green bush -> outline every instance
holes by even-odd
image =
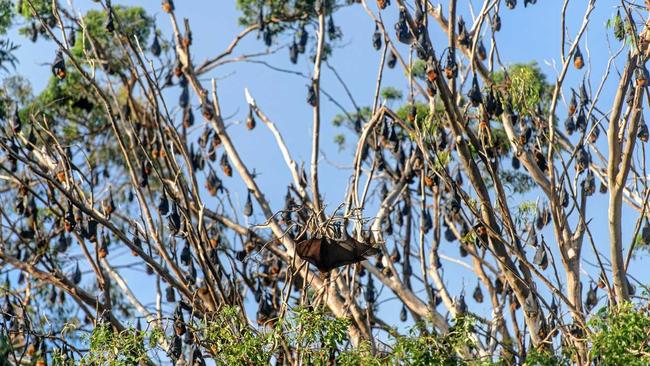
[[[630,303],[625,303],[618,307],[604,308],[597,312],[595,316],[591,318],[589,324],[593,331],[591,338],[591,347],[590,356],[597,364],[605,366],[624,365],[640,366],[645,365],[650,365],[650,315],[647,308],[639,308]]]

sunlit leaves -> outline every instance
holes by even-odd
[[[506,92],[506,97],[510,97],[513,110],[519,113],[526,114],[531,114],[535,112],[539,103],[546,104],[549,94],[548,92],[550,87],[546,80],[546,78],[537,64],[533,62],[529,64],[514,64],[508,68],[507,76],[502,72],[498,72],[493,75],[493,80],[499,88]]]
[[[402,99],[403,96],[402,91],[396,88],[392,87],[386,87],[381,90],[381,96],[383,99],[390,100],[397,100]]]
[[[85,356],[83,362],[87,364],[100,364],[114,366],[123,366],[132,365],[146,360],[146,350],[144,344],[145,337],[144,333],[131,329],[127,329],[121,332],[114,331],[108,324],[103,325],[99,325],[94,328],[89,340],[90,350]]]
[[[72,49],[72,54],[79,59],[84,59],[86,55],[94,55],[97,51],[99,59],[90,58],[95,61],[94,66],[100,67],[110,74],[117,72],[126,65],[120,47],[115,47],[115,42],[112,33],[107,32],[106,25],[108,16],[106,11],[100,10],[89,10],[84,17],[84,23],[86,27],[86,33],[79,31],[76,37],[76,42]],[[140,7],[125,7],[117,5],[113,7],[113,15],[116,20],[115,25],[116,28],[119,22],[119,29],[120,34],[130,35],[132,37],[136,37],[142,42],[147,42],[149,36],[153,31],[153,19]]]
[[[8,66],[15,67],[18,60],[12,53],[19,47],[8,40],[0,40],[0,71],[7,72],[8,70]]]
[[[13,1],[9,0],[0,0],[0,34],[5,34],[10,26],[12,25],[13,20],[14,10]]]
[[[592,359],[596,360],[598,364],[606,366],[615,365],[647,365],[650,361],[650,345],[648,341],[648,329],[650,329],[650,316],[647,309],[637,309],[630,303],[624,303],[617,307],[601,309],[589,322],[594,331],[592,338],[592,347],[590,353]]]

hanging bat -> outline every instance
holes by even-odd
[[[582,69],[584,65],[584,59],[579,47],[580,46],[578,46],[575,51],[574,56],[574,65],[576,69]]]
[[[335,268],[346,265],[360,262],[378,253],[377,249],[371,245],[359,242],[351,238],[343,241],[338,241],[324,237],[322,238],[314,238],[303,240],[297,244],[296,251],[299,257],[308,262],[316,266],[320,272],[325,273],[330,271]]]
[[[54,62],[52,66],[52,71],[55,76],[60,79],[64,79],[67,75],[65,63],[63,56],[63,54],[61,50],[57,50]]]

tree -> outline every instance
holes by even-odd
[[[615,46],[601,75],[594,75],[585,38],[597,2],[588,0],[581,23],[571,32],[565,22],[578,11],[560,4],[562,28],[557,76],[549,77],[536,62],[504,64],[497,41],[508,30],[505,13],[517,8],[517,0],[487,0],[469,16],[452,0],[445,9],[427,1],[239,0],[240,32],[224,51],[205,60],[195,58],[191,19],[179,20],[176,9],[187,5],[163,0],[158,21],[142,7],[126,7],[99,0],[85,13],[55,0],[0,1],[2,34],[16,21],[23,36],[56,45],[50,82],[34,96],[29,81],[12,74],[15,48],[7,38],[0,59],[5,75],[1,98],[0,178],[0,261],[3,274],[0,364],[190,364],[244,364],[441,365],[526,364],[531,365],[650,364],[650,315],[646,284],[630,275],[634,254],[650,245],[645,147],[649,132],[642,116],[648,87],[646,6],[621,2],[606,28]],[[229,123],[219,96],[244,90],[224,90],[211,72],[232,63],[254,61],[267,64],[277,44],[287,47],[290,63],[310,66],[305,101],[312,112],[312,124],[293,127],[312,131],[307,169],[298,163],[282,135],[287,124],[276,123],[263,107],[275,100],[258,100],[246,89],[246,129],[268,128],[284,159],[290,181],[274,175],[274,184],[287,186],[285,197],[269,197],[241,150],[247,142],[233,138],[233,129],[244,127]],[[370,105],[363,106],[329,60],[346,54],[344,26],[333,22],[343,10],[372,19],[371,39],[379,64]],[[333,144],[348,154],[349,182],[344,197],[329,197],[321,174],[324,109],[334,106],[342,111],[332,122],[340,131]],[[389,69],[402,69],[405,87],[386,87],[384,80]],[[243,42],[257,34],[266,51],[239,54]],[[330,94],[321,86],[323,80],[340,83],[346,93]],[[467,289],[455,273],[473,278]],[[611,87],[613,99],[602,98],[604,88]],[[524,0],[523,7],[536,8],[535,0]],[[406,328],[392,323],[398,313]],[[598,212],[607,201],[607,219]],[[233,192],[244,188],[242,203]],[[270,202],[285,202],[275,210]]]

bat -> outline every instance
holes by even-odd
[[[67,75],[64,58],[63,59],[63,54],[61,50],[57,50],[56,54],[55,59],[52,66],[52,71],[55,76],[60,79],[64,79]]]
[[[350,238],[344,241],[337,241],[325,237],[321,238],[314,238],[303,240],[297,244],[296,251],[299,257],[308,262],[316,266],[320,272],[325,273],[330,271],[335,268],[350,264],[361,262],[369,257],[378,253],[378,249],[368,244],[362,243]]]

